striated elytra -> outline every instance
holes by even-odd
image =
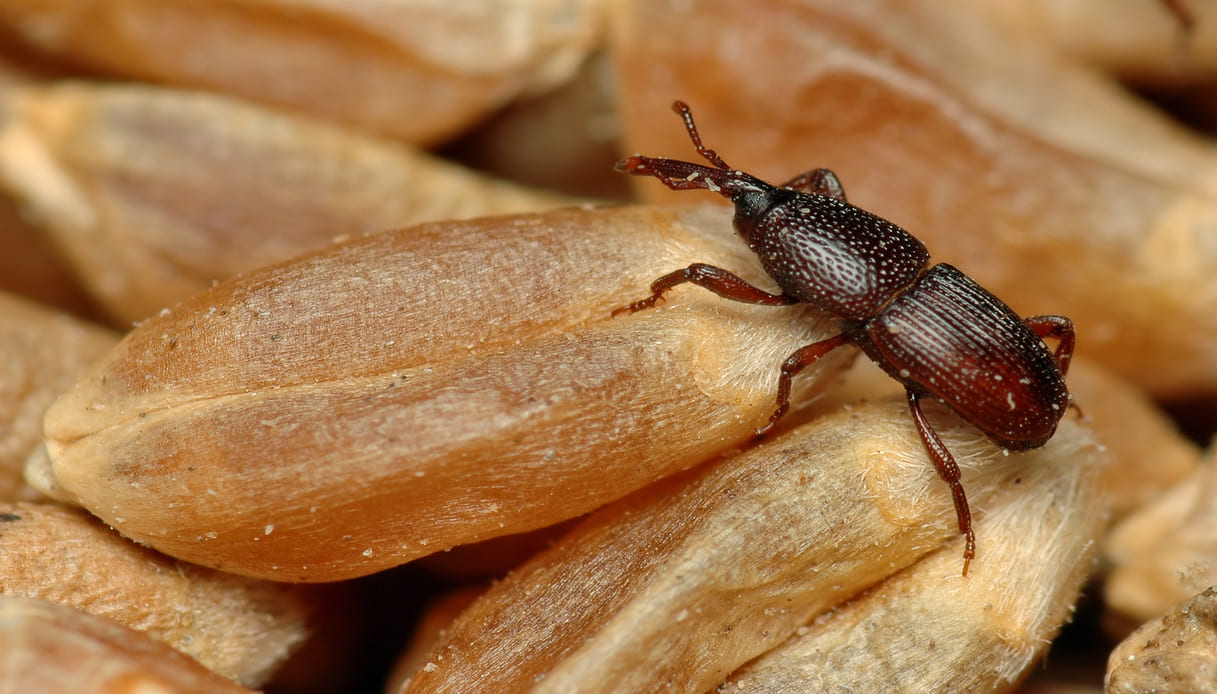
[[[673,190],[705,189],[723,195],[735,205],[734,226],[782,292],[770,293],[721,268],[697,262],[653,281],[650,296],[614,310],[614,315],[652,307],[669,290],[688,281],[727,299],[761,305],[811,304],[832,316],[842,332],[794,351],[782,364],[775,411],[758,435],[766,434],[788,410],[791,382],[799,372],[839,346],[851,341],[884,371],[905,386],[914,422],[940,477],[951,487],[960,530],[966,539],[963,572],[965,576],[976,551],[970,512],[957,464],[922,412],[920,398],[934,396],[1006,450],[1025,450],[1042,446],[1050,439],[1071,400],[1064,379],[1075,343],[1072,321],[1062,316],[1048,315],[1023,318],[965,274],[949,264],[931,265],[925,245],[900,227],[848,203],[839,179],[828,169],[812,169],[777,187],[730,166],[714,151],[703,146],[688,106],[679,100],[673,104],[697,150],[711,165],[637,155],[620,161],[616,168],[634,175],[651,175]],[[1059,341],[1054,352],[1042,342],[1048,336]]]

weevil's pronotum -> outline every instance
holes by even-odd
[[[930,263],[926,246],[902,228],[848,203],[842,186],[830,169],[812,169],[777,187],[730,166],[714,151],[703,146],[688,106],[680,101],[673,103],[696,149],[711,165],[637,155],[618,162],[618,171],[653,176],[673,190],[706,189],[728,198],[735,205],[734,226],[782,291],[776,294],[754,286],[727,270],[698,262],[654,280],[650,296],[613,311],[613,315],[650,308],[671,288],[689,282],[730,300],[763,305],[784,305],[807,302],[829,314],[841,330],[839,335],[799,348],[781,364],[776,410],[758,434],[766,434],[788,410],[791,381],[798,373],[834,349],[850,341],[905,388],[916,428],[938,473],[951,489],[961,534],[965,535],[964,576],[976,552],[969,507],[956,462],[921,410],[921,398],[934,396],[1004,449],[1017,451],[1040,447],[1050,439],[1071,400],[1063,380],[1075,345],[1074,327],[1067,317],[1048,315],[1022,319],[1005,304],[952,265]],[[1054,353],[1042,340],[1049,337],[1059,340]]]

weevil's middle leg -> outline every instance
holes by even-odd
[[[654,281],[651,286],[651,296],[613,310],[611,315],[616,316],[622,313],[630,313],[653,307],[667,291],[683,283],[691,283],[709,290],[721,297],[745,303],[780,306],[798,303],[798,299],[782,294],[774,294],[755,287],[735,274],[718,267],[701,263],[697,263],[665,275]]]
[[[941,439],[930,425],[923,413],[920,404],[921,395],[910,389],[907,393],[910,409],[919,434],[941,479],[950,486],[960,531],[965,537],[964,563],[961,575],[966,576],[971,562],[975,556],[976,545],[974,532],[972,527],[970,510],[964,489],[960,481],[960,469]]]
[[[846,335],[842,333],[830,338],[801,347],[793,353],[783,362],[778,384],[777,407],[769,419],[767,424],[755,432],[758,437],[763,436],[772,430],[789,409],[789,399],[793,379],[803,370],[820,359],[829,352],[846,342]]]

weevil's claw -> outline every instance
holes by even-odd
[[[644,175],[649,173],[649,165],[646,157],[639,155],[635,155],[621,160],[616,163],[614,168],[617,171],[630,173],[636,175]]]
[[[658,300],[663,297],[656,295],[613,309],[610,316],[615,318],[619,315],[629,313],[633,313],[653,307]]]
[[[759,441],[768,435],[776,426],[786,413],[789,407],[789,402],[784,403],[780,403],[765,425],[760,428],[755,430],[755,440]]]
[[[1078,417],[1080,422],[1088,422],[1090,421],[1071,394],[1069,400],[1069,404],[1067,405],[1067,409],[1075,411]]]
[[[967,577],[971,563],[975,556],[976,549],[974,532],[970,526],[965,533],[965,539],[964,562],[962,572],[962,577]]]
[[[753,444],[758,444],[764,441],[776,426],[776,421],[771,421],[759,428],[754,430]]]

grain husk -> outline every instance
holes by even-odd
[[[548,209],[570,201],[479,175],[399,143],[281,113],[221,96],[152,86],[67,82],[10,89],[0,93],[0,178],[73,266],[83,284],[123,328],[208,288],[216,281],[325,246],[337,239],[429,221]]]
[[[74,272],[50,239],[45,236],[35,224],[22,216],[23,210],[11,194],[0,194],[0,246],[6,251],[0,258],[0,291],[15,295],[80,316],[93,317],[100,315],[100,311],[81,285]]]
[[[119,337],[111,331],[7,293],[0,292],[0,433],[0,501],[35,498],[38,494],[25,484],[22,472],[26,459],[42,442],[42,418],[51,402],[74,384],[93,360],[117,343]]]
[[[835,329],[805,307],[758,307],[729,302],[696,287],[675,291],[663,308],[611,319],[610,310],[645,295],[651,279],[697,260],[719,264],[760,282],[761,269],[717,208],[681,212],[613,206],[438,224],[366,237],[226,282],[140,325],[48,411],[45,427],[53,473],[62,490],[126,535],[178,558],[251,576],[318,582],[363,575],[459,544],[541,527],[575,516],[749,439],[771,414],[779,363],[799,346],[826,337]],[[802,399],[818,371],[842,364],[830,358],[798,380]]]
[[[432,599],[426,606],[413,631],[408,642],[396,660],[390,674],[387,678],[383,691],[387,693],[397,692],[403,688],[415,671],[424,665],[431,650],[444,636],[451,623],[486,590],[485,586],[474,585],[456,589]]]
[[[1148,622],[1131,634],[1114,649],[1109,657],[1105,685],[1108,694],[1139,694],[1145,692],[1213,692],[1217,681],[1217,589],[1211,587],[1176,606],[1167,613]]]
[[[1013,558],[1006,556],[1040,518],[1027,515],[1054,505],[1062,515],[1052,527],[1074,544],[1051,547],[1055,556],[1068,555],[1069,561],[1025,566],[1026,591],[1040,593],[1044,604],[1009,601],[971,615],[997,633],[1016,624],[1028,629],[1015,635],[1025,668],[1036,649],[1022,647],[1061,624],[1089,566],[1087,547],[1096,540],[1105,514],[1094,483],[1102,452],[1081,429],[1066,423],[1051,444],[1030,454],[1004,456],[976,431],[946,416],[934,422],[960,463],[974,513],[982,517],[975,574],[962,578],[962,549],[948,490],[934,473],[901,399],[890,399],[821,418],[744,453],[668,478],[596,513],[552,547],[491,588],[455,621],[402,692],[700,692],[712,689],[739,666],[783,643],[816,617],[903,570],[922,587],[940,589],[925,602],[949,613],[968,594],[981,605],[1002,587],[991,583]],[[919,645],[943,637],[960,646],[968,640],[966,616],[953,624],[908,625]],[[944,544],[943,558],[922,568],[918,561]],[[1031,508],[1012,509],[1009,505],[1024,497],[1036,499]],[[1025,552],[1045,551],[1042,542]]]
[[[208,670],[196,661],[141,633],[106,619],[51,602],[3,595],[0,602],[0,691],[49,694],[188,694],[199,692],[218,694],[252,694],[252,691]]]
[[[50,601],[104,617],[176,649],[223,676],[251,687],[259,687],[305,638],[308,603],[304,595],[285,586],[236,577],[179,562],[129,542],[83,511],[46,503],[4,503],[0,505],[0,565],[4,567],[0,592],[5,598],[20,597]]]
[[[435,3],[428,0],[268,0],[238,1],[190,0],[166,3],[155,0],[102,0],[86,3],[70,0],[0,1],[0,17],[18,38],[48,54],[92,70],[130,79],[193,87],[344,122],[416,143],[435,143],[457,133],[519,95],[546,89],[567,79],[599,39],[601,19],[598,0],[521,0],[510,2]]]
[[[1208,2],[1141,2],[1137,0],[1080,0],[1069,4],[1046,0],[1012,3],[990,0],[969,0],[969,4],[988,15],[992,23],[1018,32],[1033,40],[1043,42],[1071,57],[1142,84],[1203,83],[1211,78],[1217,67],[1217,7]]]
[[[1189,475],[1161,496],[1115,526],[1105,544],[1105,554],[1112,567],[1104,588],[1105,599],[1110,612],[1108,626],[1126,632],[1131,627],[1163,614],[1173,607],[1217,583],[1217,466],[1211,449],[1204,462]]]
[[[1063,430],[1042,455],[1021,465],[1016,478],[995,493],[975,526],[984,543],[966,580],[944,580],[958,564],[959,542],[952,543],[804,627],[786,643],[756,659],[731,675],[717,691],[778,692],[815,691],[1012,692],[1046,652],[1062,625],[1069,620],[1085,580],[1094,571],[1097,543],[1107,523],[1105,498],[1100,474],[1106,455],[1072,428]]]

